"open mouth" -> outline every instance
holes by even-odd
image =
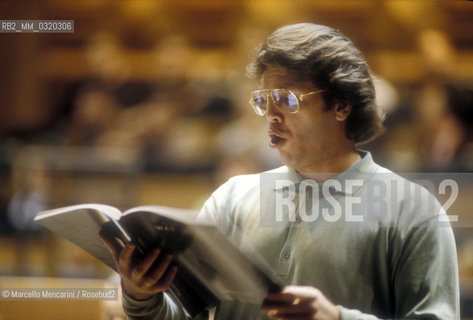
[[[283,138],[282,137],[277,135],[273,133],[271,133],[269,134],[270,140],[270,147],[275,148],[280,146],[287,140]]]

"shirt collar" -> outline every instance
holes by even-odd
[[[354,195],[369,181],[378,169],[379,166],[374,162],[369,151],[357,150],[360,155],[361,159],[349,168],[330,179],[333,179],[339,182],[340,189],[335,191],[347,195]],[[288,178],[297,185],[301,183],[304,180],[308,179],[293,169],[286,166]],[[283,188],[274,188],[275,191]]]

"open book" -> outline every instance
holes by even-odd
[[[122,212],[113,207],[99,204],[82,204],[55,209],[38,213],[35,220],[40,224],[82,248],[115,270],[117,270],[111,254],[98,234],[103,232],[117,241],[117,245],[123,246],[129,242],[133,242],[141,254],[145,254],[150,249],[156,247],[173,254],[179,269],[169,292],[182,307],[188,316],[192,317],[223,300],[236,300],[246,302],[261,303],[269,291],[278,290],[281,286],[269,267],[262,258],[254,253],[242,252],[213,225],[196,221],[196,213],[192,211],[158,206],[141,206]]]

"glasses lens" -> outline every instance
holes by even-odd
[[[290,91],[288,90],[276,89],[272,91],[272,96],[277,106],[283,110],[289,113],[296,113],[298,110],[298,101],[296,96]]]
[[[263,92],[255,91],[257,92],[253,92],[251,97],[250,102],[255,111],[258,115],[264,115],[266,111],[267,101],[267,97],[266,93],[261,93]]]

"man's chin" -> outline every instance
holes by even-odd
[[[286,152],[280,149],[278,149],[278,150],[280,157],[282,163],[287,166],[291,168],[297,168],[297,161]]]

